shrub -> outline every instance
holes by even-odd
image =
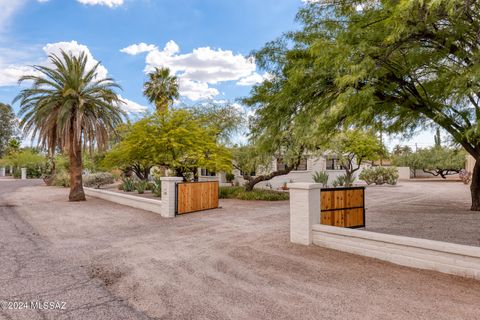
[[[108,185],[113,183],[115,182],[115,178],[114,177],[111,173],[105,172],[100,172],[98,173],[90,174],[83,177],[83,183],[85,187],[93,187],[97,189],[104,185]]]
[[[154,196],[159,197],[161,197],[161,181],[160,177],[158,177],[154,176],[152,180],[152,189],[151,189]]]
[[[329,175],[327,172],[323,171],[319,172],[317,170],[312,177],[315,183],[321,183],[323,187],[326,187],[328,185]]]
[[[231,187],[220,187],[220,195],[219,195],[221,199],[228,199],[251,200],[275,201],[288,200],[289,198],[289,194],[284,192],[280,192],[272,190],[259,189],[255,189],[251,191],[245,191],[245,187]]]
[[[361,173],[359,177],[360,179],[365,181],[369,185],[373,184],[380,185],[386,184],[395,185],[397,182],[399,176],[396,167],[373,167],[372,168],[364,169]]]
[[[135,188],[135,184],[133,179],[129,177],[126,177],[122,178],[122,190],[126,192],[130,192],[134,190]]]
[[[57,171],[52,180],[52,186],[66,187],[70,187],[70,176],[68,172],[63,170],[59,171]]]
[[[143,194],[147,188],[148,182],[144,180],[141,180],[135,183],[135,189],[137,190],[138,194]]]

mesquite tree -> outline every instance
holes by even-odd
[[[471,186],[472,210],[480,211],[480,72],[477,64],[480,59],[480,2],[473,0],[385,0],[381,1],[319,0],[303,7],[296,16],[303,27],[298,31],[287,33],[281,38],[268,44],[256,54],[258,64],[272,74],[272,80],[255,88],[253,94],[267,95],[279,99],[288,93],[294,93],[296,102],[291,109],[285,108],[276,111],[277,121],[286,121],[300,125],[313,123],[319,128],[333,130],[342,126],[375,126],[381,122],[384,131],[409,134],[414,130],[431,126],[440,127],[451,135],[452,139],[476,159]]]

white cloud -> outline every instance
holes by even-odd
[[[36,0],[41,3],[45,3],[51,0]]]
[[[26,0],[0,0],[0,32],[4,32],[6,27],[9,23],[14,14],[24,5],[25,1]]]
[[[120,100],[121,100],[125,103],[121,105],[121,106],[123,110],[130,114],[133,113],[141,113],[147,111],[148,107],[146,106],[141,105],[131,100],[125,98],[120,95],[119,96]]]
[[[179,78],[179,90],[181,95],[193,101],[201,100],[210,99],[219,94],[219,92],[216,88],[212,88],[208,86],[208,84],[204,82],[194,81],[187,78]]]
[[[107,6],[111,8],[123,5],[124,4],[124,0],[76,0],[80,3],[88,5],[102,5]]]
[[[4,65],[0,60],[0,86],[11,86],[16,85],[20,77],[27,75],[36,74],[35,70],[29,66],[21,65],[9,64],[11,65]]]
[[[134,44],[120,50],[120,52],[122,52],[131,55],[136,55],[142,53],[153,51],[158,49],[155,45],[151,44],[141,43],[137,44]]]
[[[85,53],[88,59],[87,64],[87,69],[94,67],[98,62],[93,56],[87,46],[77,43],[77,41],[72,41],[68,42],[64,42],[50,43],[43,47],[43,51],[48,55],[53,54],[60,55],[61,50],[74,55],[78,55],[82,52],[86,52]],[[101,79],[108,77],[108,71],[103,65],[99,65],[97,69],[97,78]]]
[[[264,80],[271,79],[271,75],[269,73],[265,73],[262,75],[261,75],[256,72],[254,72],[254,73],[250,75],[239,80],[236,84],[242,86],[251,86],[260,83],[262,83]]]
[[[156,67],[167,67],[180,78],[180,94],[188,99],[193,100],[209,99],[219,94],[217,89],[210,86],[227,81],[235,81],[252,76],[255,73],[256,67],[255,61],[240,54],[234,54],[231,50],[214,49],[207,47],[196,48],[191,52],[181,54],[179,46],[171,39],[161,51],[152,45],[147,45],[143,43],[135,44],[121,50],[128,54],[138,54],[147,51],[145,72],[150,72]]]

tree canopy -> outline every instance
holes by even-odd
[[[139,178],[147,178],[148,172],[152,166],[164,166],[173,171],[176,176],[182,177],[186,180],[196,177],[198,168],[203,168],[212,171],[231,171],[231,155],[229,150],[215,141],[218,131],[215,127],[204,126],[203,122],[190,111],[183,109],[169,110],[140,120],[132,125],[126,132],[119,144],[106,154],[104,163],[121,167],[137,166],[143,169],[143,175]]]
[[[385,131],[408,135],[417,129],[438,125],[451,135],[454,141],[459,144],[476,159],[480,160],[480,130],[478,121],[480,116],[480,84],[479,80],[480,39],[477,34],[480,27],[480,5],[478,1],[443,0],[394,0],[372,1],[331,0],[313,2],[300,10],[296,18],[302,26],[300,30],[287,33],[255,53],[259,65],[272,74],[272,78],[253,89],[251,101],[277,101],[279,107],[268,115],[269,105],[262,106],[261,117],[277,120],[282,123],[293,123],[298,126],[308,125],[313,131],[330,131],[353,126],[378,127],[380,123]],[[472,182],[472,210],[480,210],[480,161],[477,162]]]
[[[15,114],[11,106],[6,104],[0,103],[0,158],[6,155],[6,151],[7,151],[10,140],[15,137],[17,123]]]

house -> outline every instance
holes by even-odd
[[[286,175],[278,176],[270,180],[261,182],[256,185],[257,188],[266,188],[279,189],[284,183],[297,182],[314,182],[312,176],[317,172],[326,171],[329,175],[329,185],[339,176],[345,174],[345,170],[341,168],[338,158],[334,155],[326,154],[322,156],[316,155],[306,155],[301,160],[297,168]],[[265,168],[257,168],[256,172],[251,173],[252,176],[263,174],[265,174],[285,168],[285,164],[283,163],[281,158],[272,158],[271,163]],[[212,176],[217,176],[221,184],[222,183],[226,183],[226,175],[222,172],[217,174],[204,169],[200,169],[199,176],[200,176],[199,180],[206,180]],[[235,177],[234,182],[241,185],[245,183],[242,172],[234,168],[233,173]],[[369,164],[361,165],[359,170],[355,172],[355,181],[358,182],[358,176],[363,169],[370,166]]]

